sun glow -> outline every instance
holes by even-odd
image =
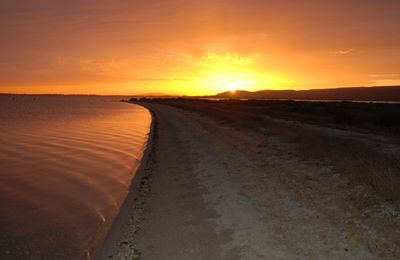
[[[261,87],[261,80],[263,76],[255,70],[255,62],[259,59],[260,55],[256,53],[250,54],[244,54],[225,52],[216,53],[212,52],[208,52],[199,58],[195,64],[193,77],[192,78],[193,84],[198,92],[207,93],[211,94],[228,91],[247,90],[253,90],[257,87]]]
[[[200,80],[199,85],[203,85],[207,89],[219,92],[226,91],[246,90],[253,89],[256,81],[252,77],[252,75],[244,75],[233,73],[217,73],[213,74],[211,73]]]
[[[400,52],[398,23],[400,0],[368,1],[347,0],[345,5],[326,0],[316,1],[256,1],[236,0],[210,1],[180,0],[158,1],[97,1],[95,6],[90,0],[68,7],[68,12],[62,12],[62,20],[57,13],[64,8],[64,1],[40,1],[40,5],[25,5],[25,1],[1,0],[0,4],[1,14],[1,34],[0,49],[10,51],[0,54],[0,92],[5,93],[134,95],[148,93],[162,93],[176,95],[210,95],[229,90],[295,89],[326,88],[345,86],[365,86],[400,85],[400,66],[398,57]],[[321,34],[317,42],[314,38],[317,33]]]

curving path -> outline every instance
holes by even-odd
[[[357,215],[357,210],[348,201],[349,192],[346,182],[327,165],[322,162],[305,161],[296,156],[293,147],[277,138],[222,125],[202,116],[159,104],[144,104],[157,117],[157,138],[154,152],[150,156],[146,169],[149,181],[142,190],[143,195],[128,198],[127,206],[121,212],[125,217],[119,229],[112,230],[109,240],[115,244],[100,254],[100,258],[109,259],[211,259],[395,259],[398,254],[397,248],[391,247],[390,237],[385,237]]]

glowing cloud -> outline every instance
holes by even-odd
[[[334,54],[339,55],[344,55],[349,54],[355,51],[355,49],[347,49],[345,50],[337,50],[333,51]]]
[[[213,67],[223,65],[221,66],[233,65],[244,66],[253,64],[255,59],[259,56],[259,54],[243,55],[241,55],[237,53],[230,53],[230,52],[222,54],[219,54],[211,52],[207,52],[205,56],[201,58],[199,62],[195,65],[202,67]]]

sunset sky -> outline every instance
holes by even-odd
[[[193,95],[208,94],[237,89],[253,90],[264,89],[303,89],[347,86],[400,85],[400,0],[394,0],[302,0],[135,0],[95,0],[63,0],[1,0],[0,5],[0,92],[27,93],[137,94],[156,92]]]

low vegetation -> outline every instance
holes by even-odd
[[[354,199],[363,206],[367,203],[373,203],[373,198],[377,196],[386,200],[400,200],[400,194],[400,156],[395,153],[386,153],[376,147],[376,142],[368,142],[368,136],[385,136],[391,142],[386,145],[392,145],[399,140],[400,130],[400,105],[396,104],[355,103],[347,102],[300,102],[292,101],[226,100],[222,101],[177,99],[142,99],[142,101],[160,103],[198,112],[204,115],[212,117],[225,123],[250,130],[265,132],[271,135],[279,136],[292,143],[297,147],[298,155],[310,159],[327,160],[337,171],[348,177],[355,186],[359,184],[366,184],[371,187],[372,193],[368,192]],[[332,128],[352,130],[348,133],[363,133],[364,139],[354,138],[350,135],[339,135],[331,133]],[[327,127],[309,127],[315,125]]]
[[[193,109],[202,108],[198,111],[206,111],[208,108],[214,111],[228,110],[233,112],[269,116],[328,126],[355,130],[359,131],[370,132],[388,135],[400,135],[400,104],[376,103],[336,102],[316,102],[294,101],[289,100],[285,101],[267,100],[219,100],[221,101],[207,100],[175,99],[160,99],[158,102],[162,102],[171,105],[178,105],[183,108]],[[153,101],[157,102],[155,98]]]

